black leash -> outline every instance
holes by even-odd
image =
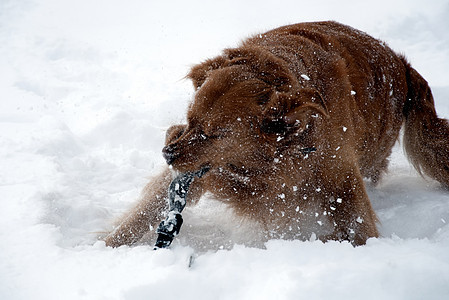
[[[170,184],[168,191],[169,212],[165,220],[160,223],[156,231],[158,235],[158,237],[154,247],[154,251],[160,248],[165,248],[169,247],[175,237],[179,232],[183,222],[183,219],[181,213],[186,205],[186,197],[190,186],[196,177],[200,178],[211,169],[209,167],[205,167],[196,172],[188,172],[178,175]]]

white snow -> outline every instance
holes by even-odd
[[[238,45],[240,39],[278,26],[296,22],[333,19],[353,26],[384,40],[398,52],[405,53],[413,65],[431,84],[439,114],[449,119],[449,1],[435,0],[430,4],[418,0],[380,1],[246,1],[175,1],[1,0],[0,5],[0,272],[0,299],[377,299],[449,299],[449,194],[432,181],[420,178],[404,158],[401,145],[396,145],[391,161],[390,172],[377,187],[368,186],[368,192],[380,220],[381,238],[369,240],[366,246],[355,248],[346,243],[312,241],[308,242],[272,240],[265,242],[258,234],[257,225],[237,219],[220,204],[205,200],[196,209],[185,209],[185,223],[171,250],[152,251],[152,245],[108,249],[97,237],[112,228],[114,221],[132,206],[149,177],[158,172],[163,164],[161,153],[166,127],[184,120],[187,106],[194,92],[190,82],[183,79],[192,65],[220,53],[221,49]],[[253,246],[231,245],[253,239]],[[195,260],[188,268],[192,254]]]

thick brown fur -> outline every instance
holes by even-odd
[[[187,124],[174,126],[168,130],[164,156],[176,172],[196,171],[207,165],[212,169],[200,179],[194,181],[188,202],[194,203],[206,192],[210,192],[218,199],[224,200],[239,215],[259,221],[271,238],[308,239],[314,235],[323,240],[346,240],[356,245],[363,245],[369,237],[378,237],[377,220],[365,190],[364,177],[376,182],[386,170],[389,156],[400,132],[401,126],[405,123],[404,142],[409,158],[418,170],[449,187],[449,126],[447,120],[437,118],[430,89],[427,83],[402,56],[396,54],[386,45],[362,32],[335,22],[318,22],[292,25],[279,28],[246,40],[239,47],[225,50],[222,55],[193,67],[189,75],[197,92],[194,100],[187,113]],[[118,228],[106,238],[107,245],[116,246],[135,243],[152,227],[156,227],[163,217],[167,189],[171,176],[167,170],[145,189],[143,199]],[[303,150],[316,148],[314,152]]]

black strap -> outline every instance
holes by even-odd
[[[186,204],[186,197],[190,186],[196,177],[200,178],[208,171],[210,170],[210,167],[203,167],[202,169],[196,172],[187,172],[179,175],[170,183],[168,193],[169,211],[165,220],[160,223],[156,231],[158,236],[154,249],[165,248],[169,247],[172,242],[174,237],[178,234],[182,225],[183,221],[181,213]]]

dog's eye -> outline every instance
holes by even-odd
[[[205,139],[219,139],[225,136],[226,133],[230,131],[226,129],[219,129],[209,134],[202,133],[202,136],[205,136]]]
[[[261,123],[261,128],[265,133],[274,134],[279,134],[285,132],[286,126],[286,125],[284,121],[280,119],[275,119],[277,120],[263,120],[262,125]]]
[[[212,140],[220,138],[221,136],[217,134],[212,134],[208,135],[204,134],[201,134],[200,137],[203,140]]]

